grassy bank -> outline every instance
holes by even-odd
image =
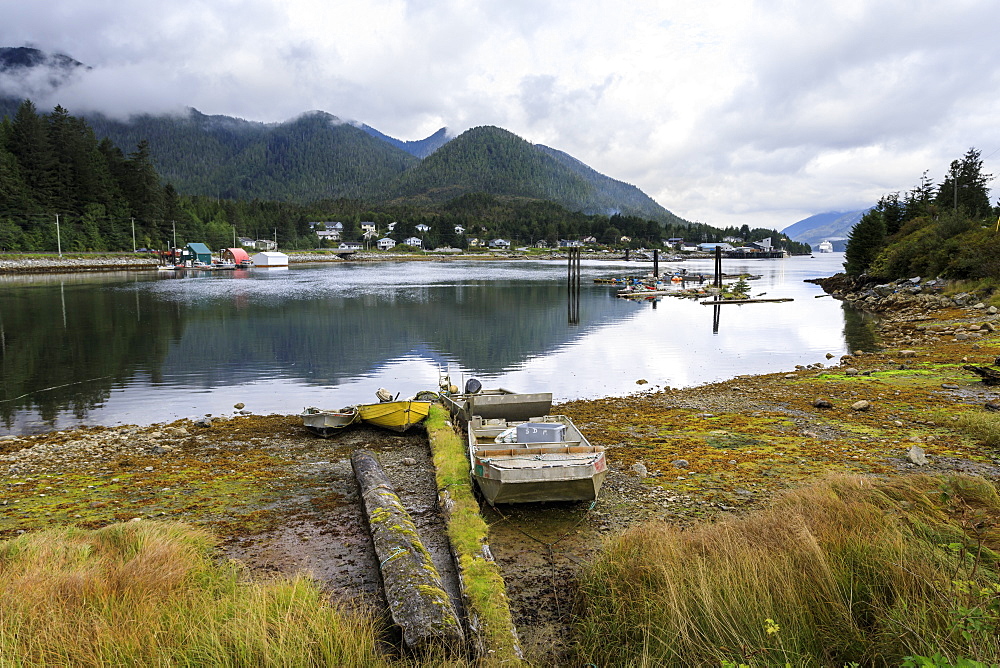
[[[582,579],[583,611],[579,623],[582,661],[600,665],[903,665],[908,660],[922,666],[918,657],[937,657],[938,665],[958,665],[963,658],[993,665],[1000,663],[1000,572],[999,500],[996,485],[974,477],[913,476],[880,482],[858,477],[838,477],[786,494],[768,509],[737,520],[680,531],[665,524],[646,524],[613,541]]]
[[[215,540],[209,533],[176,523],[142,521],[111,525],[98,530],[52,529],[26,535],[0,543],[0,666],[62,665],[85,666],[138,665],[249,666],[385,666],[375,646],[379,631],[373,619],[328,604],[315,583],[304,577],[266,581],[252,581],[235,562],[218,562],[213,559]]]
[[[446,512],[448,519],[448,536],[458,563],[465,600],[466,614],[482,645],[480,650],[487,665],[510,665],[520,663],[520,652],[502,577],[499,566],[484,550],[488,540],[488,528],[479,511],[479,506],[474,494],[464,443],[449,422],[447,410],[435,404],[426,422],[434,458],[438,488],[447,493]]]

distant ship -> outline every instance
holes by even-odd
[[[834,248],[833,244],[828,240],[823,240],[818,246],[819,252],[824,253],[832,253]]]

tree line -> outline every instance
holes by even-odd
[[[876,280],[890,280],[907,277],[927,276],[963,279],[1000,278],[1000,237],[997,232],[1000,207],[991,207],[989,200],[989,184],[994,176],[984,173],[980,150],[971,147],[961,159],[952,161],[942,181],[935,185],[925,171],[917,185],[905,193],[893,192],[882,196],[876,205],[863,216],[850,232],[845,252],[845,273],[855,276],[867,275]]]
[[[374,222],[381,233],[399,242],[410,236],[421,237],[424,247],[467,247],[469,238],[503,238],[517,244],[556,243],[560,240],[593,238],[599,243],[618,248],[660,247],[664,239],[676,237],[693,243],[718,242],[734,236],[749,242],[771,237],[774,245],[794,253],[810,252],[808,246],[794,243],[774,230],[739,228],[721,229],[699,223],[674,222],[665,224],[639,216],[619,213],[594,215],[571,211],[554,201],[473,192],[443,202],[415,203],[404,199],[377,203],[347,198],[322,200],[307,204],[262,200],[180,195],[171,184],[163,182],[155,167],[147,141],[141,139],[128,155],[106,138],[99,140],[87,122],[57,105],[50,114],[40,114],[31,101],[23,101],[15,114],[0,121],[0,249],[11,251],[97,251],[121,251],[136,248],[161,249],[198,241],[217,249],[237,244],[236,237],[276,239],[280,248],[301,249],[320,246],[311,222],[343,222],[345,241],[361,240],[361,222]],[[421,234],[415,228],[422,223],[431,229]]]

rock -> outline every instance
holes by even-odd
[[[241,402],[234,404],[234,408],[237,410],[241,410],[245,408],[245,404]]]
[[[789,373],[784,375],[784,379],[795,379],[797,376],[793,373]]]
[[[956,332],[954,338],[954,340],[959,341],[963,341],[968,340],[969,336],[966,332]]]
[[[993,306],[991,306],[986,309],[986,313],[991,315],[995,315],[998,311],[997,307]]]
[[[410,457],[406,457],[401,460],[401,463],[406,466],[413,466],[417,464],[417,463],[416,459]]]
[[[902,358],[913,358],[917,356],[916,351],[907,349],[909,350],[903,350],[899,351],[898,356]]]
[[[951,383],[944,383],[940,385],[944,389],[955,390],[959,389],[959,385]]]
[[[828,360],[833,358],[835,356],[831,353],[827,353],[825,356]]]
[[[644,464],[640,462],[636,462],[630,469],[635,475],[641,479],[644,479],[648,477],[648,472],[647,468]]]
[[[671,462],[672,465],[676,468],[686,468],[689,466],[689,462],[684,459],[679,459]]]
[[[981,302],[977,303],[972,307],[975,309],[981,310],[986,308],[985,304]]]
[[[159,455],[165,454],[171,452],[174,448],[168,445],[157,445],[150,449],[151,453]]]
[[[924,466],[928,464],[928,461],[926,457],[925,452],[919,445],[914,444],[909,449],[906,456],[907,460],[918,466]]]
[[[851,405],[851,409],[858,412],[863,411],[868,411],[872,405],[869,401],[865,400],[860,400]]]
[[[207,417],[203,417],[194,421],[194,424],[199,427],[203,427],[206,428],[211,427],[213,423],[211,418]]]
[[[848,376],[856,376],[860,373],[858,369],[853,367],[848,367],[850,368],[845,369],[844,373]]]
[[[825,398],[818,398],[813,401],[813,406],[820,409],[828,409],[833,407],[832,402]]]
[[[636,381],[637,386],[638,385],[643,385],[648,383],[648,381],[644,379],[640,379]]]
[[[988,402],[983,406],[987,411],[996,412],[1000,412],[1000,403],[994,402]]]

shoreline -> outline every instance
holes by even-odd
[[[598,554],[604,540],[647,521],[683,527],[743,514],[768,505],[782,491],[833,474],[885,477],[915,473],[961,473],[1000,481],[1000,456],[969,425],[1000,406],[1000,388],[986,385],[965,365],[991,366],[1000,343],[1000,315],[975,303],[962,306],[939,292],[916,293],[903,284],[839,294],[879,314],[879,348],[783,372],[743,376],[689,388],[644,391],[623,397],[571,401],[553,407],[553,413],[566,413],[593,443],[606,446],[610,471],[594,508],[567,505],[481,510],[490,527],[490,545],[506,581],[515,624],[531,661],[557,663],[570,649],[550,640],[569,637],[571,625],[566,598],[551,582],[574,582],[580,568]],[[364,531],[350,474],[349,451],[360,444],[374,448],[419,515],[432,517],[423,431],[399,435],[366,427],[326,440],[306,434],[297,415],[231,415],[140,426],[82,427],[33,435],[0,437],[1,540],[54,524],[91,528],[134,519],[181,521],[210,529],[221,537],[225,555],[240,559],[256,572],[290,574],[310,566],[331,594],[363,607],[380,606],[376,573],[365,566]],[[545,547],[525,534],[559,543]]]

